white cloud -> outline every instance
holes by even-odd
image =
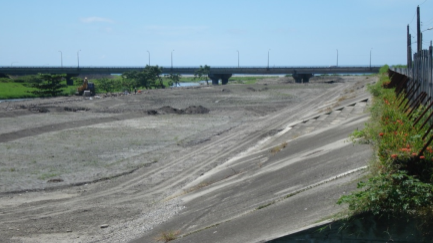
[[[88,17],[84,18],[81,18],[80,21],[84,23],[91,23],[98,22],[113,23],[114,21],[110,19],[99,17]]]

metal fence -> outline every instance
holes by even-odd
[[[410,100],[412,102],[423,93],[427,94],[427,98],[431,98],[433,94],[433,77],[432,46],[430,46],[428,50],[423,50],[413,55],[413,60],[409,68],[390,68],[391,71],[398,73],[405,76],[409,78],[406,87],[407,87],[406,92],[410,90],[409,86],[414,88],[412,88],[414,95],[407,96]]]

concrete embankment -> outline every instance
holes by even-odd
[[[258,123],[253,125],[256,132],[245,137],[238,146],[238,154],[230,159],[207,171],[201,176],[187,184],[168,199],[176,198],[182,200],[184,208],[181,213],[165,223],[148,232],[141,238],[132,242],[151,242],[160,232],[177,230],[179,234],[177,242],[261,242],[277,238],[321,222],[326,222],[345,209],[335,204],[339,197],[355,189],[356,183],[366,171],[366,165],[372,154],[370,146],[361,144],[353,145],[347,138],[356,129],[360,129],[369,117],[366,107],[370,101],[370,96],[365,89],[366,80],[361,83],[346,83],[334,90],[329,90],[308,101],[284,109],[275,114],[265,117]]]

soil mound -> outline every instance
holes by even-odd
[[[247,90],[253,92],[267,91],[268,89],[268,87],[266,87],[259,89],[255,89],[251,87],[248,87]]]
[[[155,110],[148,110],[147,113],[149,115],[156,115],[159,113]]]
[[[89,109],[88,108],[80,107],[64,107],[64,110],[70,112],[85,111],[89,111]]]
[[[170,106],[165,106],[159,109],[159,111],[163,114],[182,114],[183,112],[183,110],[174,108]]]
[[[153,110],[149,110],[147,113],[150,115],[165,114],[204,114],[209,113],[209,109],[206,108],[200,105],[198,106],[190,106],[185,109],[180,109],[174,108],[170,106],[165,106],[161,108],[157,111]]]
[[[185,114],[204,114],[209,113],[209,109],[206,108],[200,105],[201,106],[190,106],[184,110]]]
[[[50,112],[50,110],[44,107],[31,107],[30,106],[29,111],[34,112],[45,113]]]

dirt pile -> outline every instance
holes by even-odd
[[[200,105],[198,106],[190,106],[185,109],[180,109],[174,108],[170,106],[164,106],[157,110],[148,110],[147,113],[149,115],[155,115],[162,114],[160,115],[167,114],[180,114],[178,115],[185,114],[204,114],[209,113],[209,109],[206,108]]]

